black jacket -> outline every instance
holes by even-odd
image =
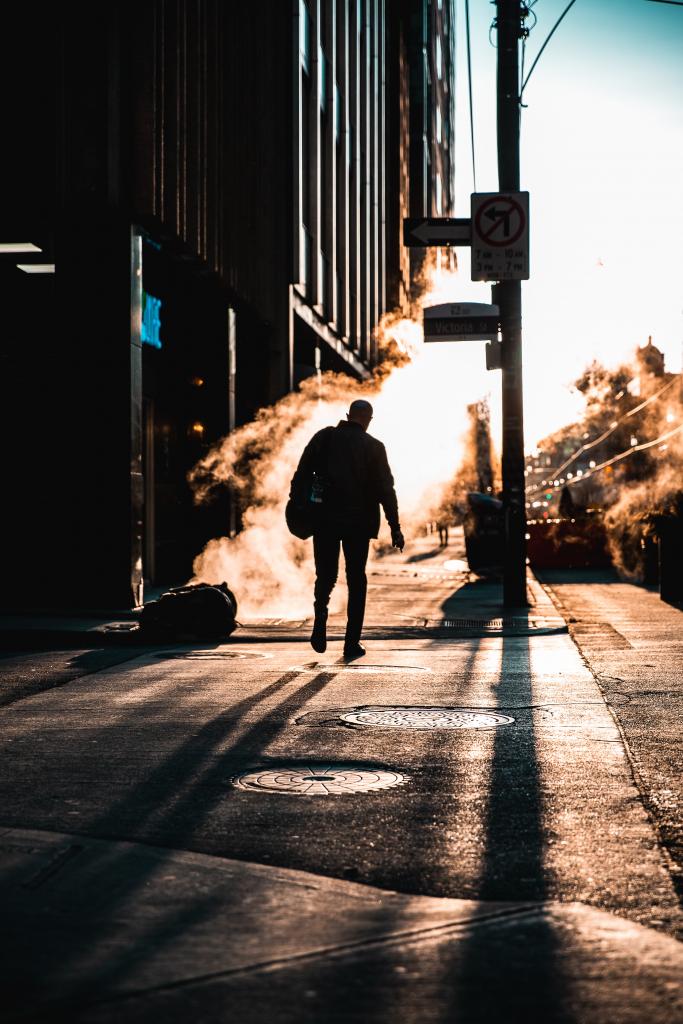
[[[377,538],[380,524],[380,503],[383,508],[391,530],[399,529],[398,507],[393,478],[388,462],[385,447],[382,443],[367,433],[361,425],[350,421],[342,421],[335,427],[328,427],[316,433],[305,448],[291,483],[290,497],[296,501],[307,500],[313,474],[317,470],[325,481],[322,523],[341,531],[356,532]]]

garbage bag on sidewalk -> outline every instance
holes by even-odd
[[[220,639],[228,636],[236,629],[237,599],[224,581],[216,586],[202,583],[172,589],[162,594],[160,598],[145,605],[140,616],[140,632],[152,639],[166,641],[188,637],[202,639]]]

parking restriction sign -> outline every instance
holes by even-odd
[[[471,279],[488,281],[525,280],[529,279],[529,192],[511,193],[476,193],[471,195]]]

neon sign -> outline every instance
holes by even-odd
[[[160,334],[161,321],[160,320],[161,300],[147,293],[143,289],[142,294],[142,312],[141,335],[141,342],[155,348],[160,349],[162,345]]]

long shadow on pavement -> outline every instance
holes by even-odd
[[[240,723],[255,707],[301,678],[297,672],[288,672],[258,693],[217,716],[184,742],[128,795],[113,803],[97,820],[88,823],[87,834],[114,839],[131,834],[127,823],[134,821],[133,835],[142,822],[154,818],[167,834],[175,831],[179,837],[177,845],[191,850],[191,836],[217,803],[228,799],[236,792],[227,783],[237,764],[256,758],[288,724],[277,714],[285,706],[293,712],[299,710],[334,677],[334,672],[321,672],[269,710],[266,715],[239,733]],[[145,886],[149,876],[140,872],[135,849],[114,848],[106,869],[109,883],[98,903],[96,918],[93,914],[79,931],[69,931],[69,941],[35,948],[33,988],[56,1009],[61,1002],[74,1005],[100,996],[127,976],[131,967],[139,965],[147,950],[156,954],[181,931],[213,911],[212,900],[199,900],[169,914],[150,928],[143,944],[138,941],[127,954],[98,969],[73,991],[65,992],[59,981],[81,961],[87,962],[100,940],[105,939],[120,908]],[[26,978],[16,993],[19,1007],[26,1011]],[[6,992],[5,1009],[12,1007],[14,993]],[[235,892],[235,911],[241,895]],[[211,758],[206,768],[200,766]]]
[[[502,639],[500,674],[496,688],[496,706],[518,719],[517,724],[500,727],[493,732],[487,791],[483,791],[483,840],[476,891],[458,894],[494,904],[501,902],[539,904],[538,913],[472,925],[456,937],[435,943],[428,954],[420,956],[379,949],[367,959],[340,965],[323,961],[308,970],[304,980],[288,975],[274,981],[277,991],[278,1021],[301,1024],[328,1020],[333,1024],[385,1024],[390,1020],[428,1020],[436,1024],[531,1024],[576,1024],[569,982],[564,973],[560,940],[542,905],[552,891],[545,865],[544,809],[540,763],[530,708],[534,702],[529,638],[516,636]],[[410,817],[410,827],[443,817],[443,786],[427,792]],[[424,843],[416,848],[416,870],[429,871],[430,861],[446,841],[436,828],[423,831]],[[400,917],[388,912],[383,923],[387,933],[400,928]],[[265,994],[256,985],[248,991],[255,1005],[266,1006]],[[408,988],[396,971],[419,972]],[[311,996],[313,1005],[294,1003],[297,990]],[[467,705],[468,687],[464,687],[453,701]],[[458,807],[450,808],[449,819],[458,826]],[[471,670],[477,653],[476,648],[468,661]],[[433,748],[439,757],[441,742]]]
[[[411,564],[432,559],[439,556],[443,556],[445,549],[442,547],[438,547],[426,552],[422,552],[405,558],[405,564]]]
[[[541,912],[520,929],[472,929],[467,938],[454,949],[451,968],[446,967],[444,982],[454,993],[450,1013],[443,1019],[480,1022],[504,1021],[508,1024],[527,1024],[532,1019],[548,1024],[571,1024],[575,1019],[569,1006],[567,983],[563,975],[559,942],[551,921]],[[545,841],[543,819],[543,800],[537,744],[532,718],[526,730],[517,725],[495,729],[478,897],[486,901],[543,901],[549,897],[549,881],[544,862]],[[528,707],[533,704],[532,669],[529,638],[503,638],[500,678],[497,689],[497,704],[502,710],[514,705]]]
[[[410,836],[405,845],[410,858],[406,866],[406,878],[392,882],[400,892],[428,892],[439,896],[444,885],[442,864],[448,856],[449,841],[445,833],[446,819],[457,820],[458,798],[448,782],[439,784],[434,778],[434,762],[443,762],[441,771],[449,775],[451,767],[443,753],[453,735],[436,731],[429,735],[430,743],[422,758],[422,780],[425,787],[413,805],[406,809],[406,828],[410,830]],[[345,970],[343,977],[344,998],[343,1011],[322,1003],[317,1008],[302,1008],[302,1021],[316,1021],[316,1011],[320,1018],[334,1022],[346,1020],[355,1024],[370,1024],[391,1020],[391,994],[395,987],[396,967],[392,955],[372,957],[372,969]],[[448,701],[455,704],[466,703],[473,670],[480,650],[480,644],[475,641],[464,665],[458,672],[465,682]],[[382,912],[382,929],[386,935],[402,930],[403,921],[390,905]],[[320,964],[319,975],[314,974],[312,988],[323,991],[331,985],[329,965]],[[401,1006],[394,1006],[396,1019],[401,1019]],[[399,749],[402,733],[397,731],[396,739]],[[431,761],[432,773],[424,770]],[[377,884],[382,888],[382,880],[378,879]],[[316,985],[316,975],[321,981]]]

